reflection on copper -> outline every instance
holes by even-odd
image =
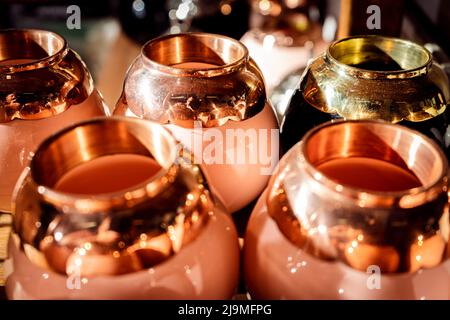
[[[72,105],[78,104],[86,100],[93,90],[93,83],[85,65],[78,55],[68,47],[65,39],[55,33],[43,30],[6,30],[0,31],[0,123],[18,119],[40,119],[50,117],[63,112]]]
[[[257,114],[263,109],[266,102],[266,96],[262,74],[248,54],[246,47],[236,40],[224,36],[204,33],[187,33],[166,36],[154,39],[145,44],[140,55],[132,65],[128,71],[122,95],[118,102],[114,113],[119,115],[132,114],[136,117],[149,119],[164,123],[171,123],[188,128],[192,128],[194,121],[201,121],[203,127],[216,127],[224,125],[227,121],[240,121],[245,120]]]
[[[20,239],[22,249],[32,262],[42,267],[64,274],[78,273],[82,276],[113,275],[128,273],[151,267],[168,259],[177,253],[201,232],[215,206],[200,170],[177,148],[175,139],[161,126],[152,122],[126,118],[99,118],[69,127],[48,139],[40,146],[32,160],[29,169],[16,186],[14,213],[14,231]],[[157,174],[138,185],[111,193],[90,195],[64,193],[52,188],[64,174],[76,166],[101,156],[122,153],[132,153],[154,158],[162,168]]]
[[[438,146],[428,138],[414,131],[401,126],[375,121],[340,121],[333,123],[327,123],[311,131],[282,159],[278,170],[271,179],[267,200],[268,211],[284,235],[294,244],[303,250],[321,259],[338,260],[358,270],[366,271],[370,265],[377,265],[385,273],[414,272],[421,268],[435,267],[447,258],[446,253],[449,235],[447,159]],[[345,159],[350,157],[362,157],[386,161],[415,175],[422,185],[412,189],[396,191],[363,189],[341,184],[322,174],[317,168],[321,164],[334,159]]]

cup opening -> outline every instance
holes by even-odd
[[[142,50],[143,56],[153,63],[161,67],[167,67],[163,70],[179,73],[188,70],[205,70],[222,68],[238,64],[248,56],[248,52],[244,45],[234,39],[219,35],[198,33],[187,33],[183,34],[179,34],[162,37],[152,40],[145,44]]]
[[[431,55],[426,49],[412,42],[400,39],[375,36],[366,36],[362,37],[353,37],[340,40],[331,45],[328,50],[328,55],[339,63],[362,70],[377,72],[402,72],[414,70],[426,67],[431,62]]]
[[[42,30],[17,30],[13,29],[9,30],[0,31],[0,68],[5,67],[18,67],[26,65],[31,65],[39,62],[43,60],[47,60],[60,54],[66,49],[66,41],[59,35],[53,32]]]
[[[323,175],[331,181],[335,188],[339,185],[344,186],[351,191],[366,191],[370,193],[410,193],[417,188],[424,190],[431,188],[445,175],[447,166],[445,158],[440,150],[427,138],[404,127],[375,121],[351,121],[326,125],[312,132],[305,140],[305,158],[313,166],[313,171]]]
[[[166,174],[168,169],[175,163],[175,142],[168,132],[157,124],[150,122],[143,122],[133,119],[111,118],[101,118],[81,123],[63,130],[45,141],[38,149],[30,165],[33,180],[39,185],[49,188],[58,193],[83,194],[95,194],[112,193],[135,188],[148,183]],[[86,176],[90,172],[97,178],[106,177],[104,181],[93,181],[98,186],[88,186],[87,191],[75,192],[65,190],[82,190],[80,186],[71,186],[64,182],[65,187],[61,188],[61,184],[68,175],[72,174],[72,181],[78,176]],[[127,168],[127,164],[147,168],[149,172],[140,176],[131,168]],[[125,181],[112,181],[114,176],[123,176],[127,171],[134,176],[127,176]],[[106,172],[108,168],[113,171],[122,168],[123,172],[112,171]],[[110,159],[116,157],[112,163]],[[151,174],[149,168],[152,165]],[[78,174],[72,173],[78,170]],[[153,160],[153,165],[149,163]]]

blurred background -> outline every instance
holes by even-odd
[[[406,38],[427,46],[437,60],[450,72],[450,0],[78,0],[0,0],[0,28],[37,28],[55,31],[67,39],[70,47],[80,54],[93,75],[97,87],[112,110],[119,97],[127,69],[139,53],[142,45],[147,41],[160,35],[183,32],[196,31],[223,34],[243,41],[263,72],[269,96],[278,114],[282,114],[292,94],[309,59],[323,52],[331,41],[350,35],[377,34]],[[367,22],[375,12],[366,10],[373,4],[381,8],[378,16],[380,28],[369,29]],[[80,15],[74,18],[75,11],[67,11],[72,4],[78,6]],[[237,218],[238,229],[245,230],[245,224],[239,225],[244,219]],[[68,28],[68,18],[73,26],[80,22],[79,28]],[[243,214],[248,215],[254,204],[250,204]],[[6,252],[0,252],[0,258],[5,256]],[[0,301],[3,294],[0,289]]]
[[[404,37],[428,46],[442,63],[446,62],[450,51],[450,0],[255,0],[102,0],[98,1],[52,0],[24,0],[20,1],[0,0],[0,28],[42,28],[58,32],[68,40],[70,46],[82,56],[93,75],[97,85],[109,106],[113,107],[119,97],[127,68],[139,52],[141,45],[150,39],[165,34],[192,31],[199,31],[223,34],[243,41],[249,49],[252,57],[257,61],[264,73],[268,90],[274,103],[284,103],[292,86],[298,79],[308,59],[324,51],[331,40],[350,35],[373,33]],[[367,6],[377,4],[381,9],[381,29],[368,29],[366,23],[368,17]],[[80,28],[71,29],[67,28],[67,20],[71,14],[66,11],[69,5],[77,5],[80,9]]]

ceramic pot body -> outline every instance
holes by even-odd
[[[448,128],[449,114],[447,107],[450,97],[448,78],[438,64],[433,62],[431,55],[425,48],[405,40],[374,36],[360,36],[340,40],[332,44],[325,53],[312,61],[308,66],[297,89],[294,93],[284,115],[281,126],[281,142],[284,153],[304,136],[308,130],[322,123],[335,119],[378,119],[404,125],[417,130],[434,139],[449,154]]]
[[[8,30],[0,32],[0,142],[2,146],[0,154],[0,211],[11,212],[11,195],[15,184],[20,174],[29,161],[29,156],[45,138],[64,127],[79,121],[106,114],[108,110],[104,104],[101,97],[94,87],[91,76],[84,63],[78,55],[67,47],[65,40],[57,34],[51,32],[38,30]]]
[[[262,76],[260,71],[248,55],[247,49],[236,40],[216,35],[195,33],[173,35],[152,40],[145,45],[142,52],[128,71],[123,93],[115,109],[114,114],[155,120],[165,125],[193,154],[195,162],[201,165],[211,187],[221,199],[228,211],[233,212],[245,206],[261,193],[278,158],[278,124],[271,106],[267,100]]]
[[[447,185],[447,163],[445,155],[432,140],[409,129],[381,122],[353,121],[324,125],[314,130],[284,156],[266,191],[259,200],[250,218],[245,239],[244,256],[244,268],[246,283],[252,297],[266,299],[450,299],[450,286],[448,233],[449,227]],[[423,185],[412,189],[397,191],[374,191],[341,184],[323,174],[317,167],[330,159],[350,159],[361,156],[386,161],[415,174]],[[417,145],[416,153],[410,153],[410,143]],[[346,173],[355,175],[355,171]]]
[[[14,231],[9,242],[9,258],[5,263],[7,296],[11,299],[226,299],[234,295],[239,273],[239,249],[236,231],[232,221],[207,187],[201,171],[177,150],[175,139],[160,124],[136,119],[98,118],[66,129],[44,142],[38,150],[17,185],[14,198]],[[75,168],[109,155],[139,155],[157,162],[160,167],[153,176],[127,188],[105,193],[86,194],[70,193],[58,189],[63,176]]]

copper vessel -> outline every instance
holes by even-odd
[[[75,122],[97,116],[103,115],[108,112],[99,93],[95,90],[92,78],[84,63],[76,53],[69,48],[64,38],[53,32],[41,30],[2,30],[0,34],[0,143],[2,147],[0,151],[0,211],[11,212],[11,195],[15,184],[20,174],[27,163],[29,156],[43,139],[60,129]]]
[[[222,200],[228,211],[233,212],[247,205],[261,193],[278,158],[278,124],[271,106],[267,99],[263,78],[260,71],[248,54],[246,47],[236,40],[224,36],[200,33],[186,33],[166,36],[149,41],[128,71],[122,95],[117,104],[114,114],[154,120],[164,124],[195,156],[196,162],[201,165],[211,186]],[[258,158],[249,159],[262,153],[262,148],[268,148],[268,159],[267,163]],[[221,158],[206,159],[205,152],[212,149],[216,149],[211,153]],[[232,143],[228,146],[227,131],[234,136]],[[238,160],[242,155],[245,159]]]
[[[256,206],[250,219],[245,240],[244,255],[244,267],[246,282],[252,297],[273,299],[450,299],[450,266],[448,196],[448,162],[443,152],[430,138],[405,127],[378,121],[356,120],[324,124],[312,130],[281,159],[279,165],[266,190]],[[359,157],[381,161],[410,174],[420,181],[420,185],[410,189],[392,191],[389,186],[381,191],[348,185],[332,178],[321,169],[328,161],[355,159]],[[364,182],[369,176],[367,171],[356,178]],[[353,166],[346,176],[358,175]]]
[[[177,147],[177,142],[167,130],[157,123],[136,119],[114,118],[99,118],[74,125],[59,132],[42,143],[22,175],[15,189],[13,212],[13,232],[9,245],[10,258],[5,265],[7,296],[12,299],[223,299],[232,297],[238,280],[239,250],[236,232],[232,221],[210,191],[198,166],[191,164],[188,153]],[[59,191],[55,186],[66,173],[79,166],[104,156],[122,154],[142,155],[156,161],[161,167],[154,176],[128,188],[100,194],[76,194]]]
[[[281,127],[281,140],[283,151],[286,151],[302,138],[307,131],[320,124],[333,119],[378,119],[404,125],[417,130],[431,137],[450,155],[448,137],[449,111],[447,107],[450,100],[449,80],[440,66],[434,62],[430,53],[423,47],[410,41],[394,38],[375,36],[356,36],[337,41],[330,45],[327,51],[309,63],[283,117]]]

